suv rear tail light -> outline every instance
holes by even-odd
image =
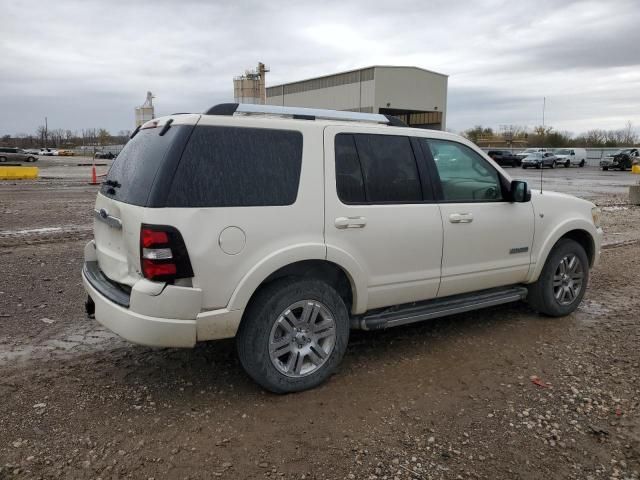
[[[172,226],[142,224],[140,235],[140,260],[143,276],[149,280],[171,282],[176,279],[193,277],[193,272],[187,250],[180,232]]]

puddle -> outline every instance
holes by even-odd
[[[629,208],[630,207],[622,206],[604,206],[606,207],[601,207],[601,211],[606,212],[611,212],[615,211],[628,210]]]
[[[38,359],[45,359],[53,357],[68,357],[74,354],[94,351],[107,350],[120,347],[126,344],[120,337],[97,324],[89,321],[83,321],[83,324],[74,325],[56,336],[42,341],[36,344],[0,344],[0,365]]]
[[[601,316],[609,313],[613,310],[600,303],[592,301],[584,301],[584,299],[578,308],[578,310],[588,315],[593,316]]]
[[[45,235],[55,233],[87,232],[92,230],[92,226],[82,225],[67,225],[69,226],[55,227],[46,227],[29,229],[15,230],[8,230],[0,231],[0,237],[9,237],[30,236]]]

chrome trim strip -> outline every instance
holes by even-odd
[[[111,227],[118,229],[122,229],[122,223],[120,219],[110,215],[108,213],[105,209],[94,209],[94,218],[105,223]]]

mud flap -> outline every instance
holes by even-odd
[[[87,316],[87,318],[92,319],[96,318],[95,317],[95,304],[91,297],[87,295],[87,299],[85,302],[85,309]]]

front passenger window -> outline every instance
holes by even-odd
[[[484,158],[465,145],[452,141],[432,139],[423,139],[432,153],[439,175],[445,202],[476,202],[499,201],[503,200],[499,174]]]

